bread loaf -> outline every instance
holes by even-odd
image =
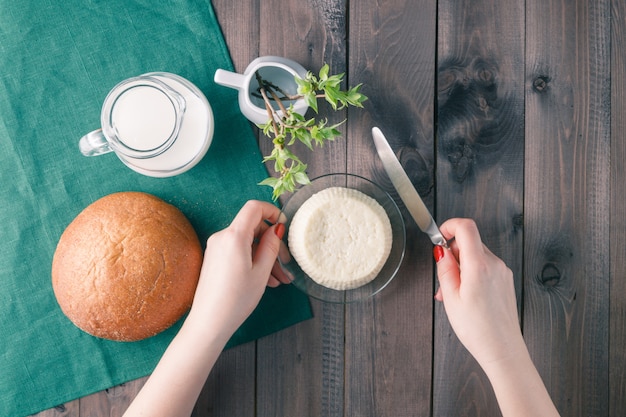
[[[202,248],[194,229],[182,212],[175,207],[152,195],[138,192],[120,192],[103,197],[87,207],[73,220],[60,237],[52,262],[52,282],[54,293],[63,312],[77,327],[94,336],[120,341],[135,341],[155,335],[174,324],[190,308],[198,281],[202,260]]]

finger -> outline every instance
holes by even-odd
[[[287,219],[284,213],[280,212],[280,213],[277,220],[276,221],[267,219],[263,219],[258,225],[255,230],[255,238],[260,236],[270,227],[277,223],[286,223]]]
[[[443,302],[443,296],[441,292],[441,288],[438,288],[435,294],[434,298],[436,301]]]
[[[470,219],[453,218],[443,223],[440,228],[441,232],[448,238],[454,237],[454,240],[452,244],[453,252],[458,260],[460,255],[471,257],[472,258],[482,255],[484,252],[484,247],[476,223]]]
[[[276,262],[281,242],[282,233],[284,233],[284,226],[282,223],[278,223],[265,231],[261,237],[255,253],[253,257],[253,268],[256,269],[269,276]]]
[[[456,244],[456,239],[453,239],[448,241],[449,248],[457,261],[459,260],[459,248],[457,242]]]
[[[273,224],[277,222],[281,215],[280,209],[271,203],[254,200],[249,200],[240,210],[231,223],[230,227],[250,235],[251,239],[267,231],[268,226],[265,222],[266,220]]]
[[[284,241],[281,240],[279,249],[278,260],[283,264],[287,264],[291,262],[291,255],[287,246]]]
[[[451,250],[442,248],[441,246],[437,246],[434,250],[437,261],[437,274],[439,282],[442,299],[453,296],[458,293],[460,285],[460,272],[459,265]]]
[[[259,222],[254,229],[254,235],[255,239],[258,239],[267,229],[273,225],[273,224],[266,220],[262,220],[264,221]]]
[[[284,284],[289,284],[292,282],[291,281],[286,273],[282,268],[279,262],[277,260],[272,268],[271,275],[274,277],[281,283]]]
[[[269,280],[268,278],[267,286],[271,288],[275,288],[281,285],[281,283],[275,276],[271,275],[270,274]]]

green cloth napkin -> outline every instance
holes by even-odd
[[[120,0],[98,1],[70,0],[59,2],[23,0],[0,3],[0,409],[0,416],[27,415],[150,373],[181,323],[153,338],[131,344],[98,339],[79,330],[63,315],[53,295],[50,274],[52,256],[62,231],[82,209],[97,199],[113,192],[134,190],[151,193],[179,207],[192,222],[201,240],[227,225],[247,199],[271,200],[271,189],[255,185],[267,175],[251,128],[238,109],[236,91],[213,84],[213,74],[217,68],[232,69],[232,64],[209,0],[182,1]],[[121,80],[151,71],[164,71],[179,74],[197,85],[206,95],[213,108],[216,126],[213,142],[206,157],[194,169],[175,177],[162,179],[143,176],[127,168],[113,153],[88,159],[79,153],[77,142],[82,135],[99,127],[100,108],[108,91]],[[249,341],[312,317],[307,297],[289,285],[267,291],[258,309],[234,336],[229,346]]]

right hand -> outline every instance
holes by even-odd
[[[483,367],[491,363],[506,360],[526,349],[521,333],[512,271],[483,244],[475,222],[469,219],[450,219],[440,226],[444,236],[449,239],[454,238],[450,250],[441,248],[434,250],[444,254],[437,263],[437,271],[440,287],[435,298],[443,302],[450,324],[461,342]]]

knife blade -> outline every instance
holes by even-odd
[[[384,168],[401,199],[421,230],[429,236],[433,244],[442,246],[448,248],[448,243],[442,234],[432,216],[407,175],[381,130],[377,127],[372,127],[372,134],[374,143]]]

